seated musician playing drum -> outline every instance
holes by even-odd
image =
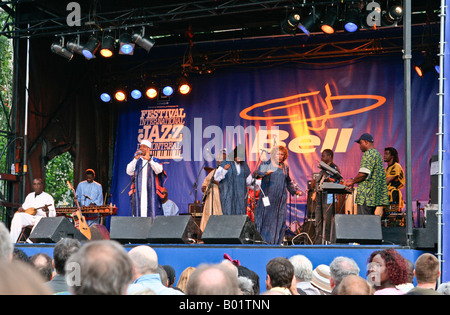
[[[27,226],[31,226],[35,227],[41,218],[47,216],[46,210],[49,217],[55,217],[56,213],[54,205],[54,200],[51,195],[43,191],[44,186],[41,178],[37,178],[33,180],[33,188],[34,192],[30,193],[26,196],[25,201],[15,214],[11,222],[10,235],[13,243],[17,242],[23,228]]]

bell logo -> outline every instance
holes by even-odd
[[[326,149],[330,149],[337,153],[342,152],[346,152],[348,145],[350,141],[353,130],[353,128],[331,128],[327,130],[323,143],[319,136],[313,135],[305,135],[295,138],[289,142],[288,147],[290,151],[301,154],[315,153],[317,147],[321,146],[320,152]]]

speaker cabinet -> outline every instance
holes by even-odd
[[[156,217],[151,227],[146,240],[151,243],[162,243],[179,244],[186,243],[184,244],[194,243],[201,238],[202,233],[199,227],[191,216],[186,216],[160,216]]]
[[[438,223],[437,210],[428,210],[426,214],[426,223],[424,228],[413,228],[413,247],[417,249],[422,249],[435,250],[437,249],[438,231]]]
[[[377,215],[354,215],[336,214],[334,225],[335,243],[342,243],[346,244],[350,243],[369,244],[381,244],[383,239],[382,237],[381,218]]]
[[[153,222],[152,218],[146,217],[112,216],[110,223],[110,239],[115,240],[121,244],[136,243],[148,243],[147,238],[151,227]]]
[[[257,230],[255,225],[247,215],[211,215],[203,233],[202,239],[204,243],[209,244],[247,244],[262,243],[263,239]]]
[[[42,218],[34,228],[29,237],[30,240],[34,243],[56,243],[60,240],[64,238],[69,238],[76,239],[80,241],[86,241],[87,239],[66,217],[62,216],[56,217],[46,217]]]

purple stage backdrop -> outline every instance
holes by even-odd
[[[142,139],[149,139],[153,144],[153,155],[161,159],[168,177],[165,184],[169,192],[169,198],[177,203],[181,213],[188,213],[188,204],[196,201],[194,185],[198,176],[197,201],[202,199],[201,185],[207,173],[201,169],[205,160],[205,166],[212,167],[216,165],[208,151],[215,155],[224,147],[229,153],[237,143],[245,143],[248,163],[251,170],[255,169],[262,148],[269,150],[275,144],[285,145],[289,151],[288,163],[291,171],[291,177],[303,191],[316,171],[322,150],[329,148],[335,152],[334,162],[340,167],[344,178],[353,177],[357,174],[362,153],[355,141],[361,133],[369,132],[374,136],[376,149],[383,153],[385,147],[391,146],[397,148],[402,166],[405,159],[405,143],[403,58],[399,55],[387,57],[369,57],[336,64],[289,64],[259,68],[244,67],[217,71],[210,75],[190,77],[194,90],[187,96],[175,95],[165,102],[143,99],[121,105],[118,123],[112,189],[112,202],[118,206],[118,215],[126,216],[131,214],[127,185],[130,179],[125,170]],[[413,74],[412,84],[412,201],[428,201],[430,190],[430,158],[436,153],[438,117],[438,79],[430,73],[421,78]],[[303,221],[306,201],[306,196],[297,200],[291,199],[290,209],[299,209],[288,216],[288,224],[295,220]]]

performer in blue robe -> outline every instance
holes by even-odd
[[[247,213],[247,202],[246,198],[247,194],[247,178],[250,177],[250,170],[245,160],[245,155],[244,146],[238,145],[225,161],[222,162],[216,171],[214,178],[219,184],[220,197],[223,215],[243,215]]]
[[[127,166],[127,174],[134,177],[135,181],[134,186],[134,200],[135,208],[132,214],[133,216],[142,217],[150,217],[154,218],[159,215],[163,215],[163,211],[161,202],[163,186],[164,181],[166,177],[162,164],[158,159],[150,155],[151,143],[147,140],[142,140],[140,147],[132,161]]]
[[[103,194],[102,185],[95,181],[95,171],[92,169],[87,169],[85,172],[86,180],[79,183],[76,190],[77,201],[78,200],[81,207],[86,206],[98,206],[103,205]],[[95,214],[84,214],[85,217],[89,226],[100,223],[100,219],[99,215]]]
[[[266,243],[280,245],[284,237],[286,228],[287,206],[287,192],[301,196],[303,192],[295,188],[289,175],[289,167],[285,162],[288,156],[288,150],[283,146],[277,146],[271,150],[271,159],[265,162],[262,162],[257,172],[257,177],[262,178],[260,186],[261,191],[255,212],[255,223],[258,231]],[[264,205],[263,197],[268,197],[270,205]]]

